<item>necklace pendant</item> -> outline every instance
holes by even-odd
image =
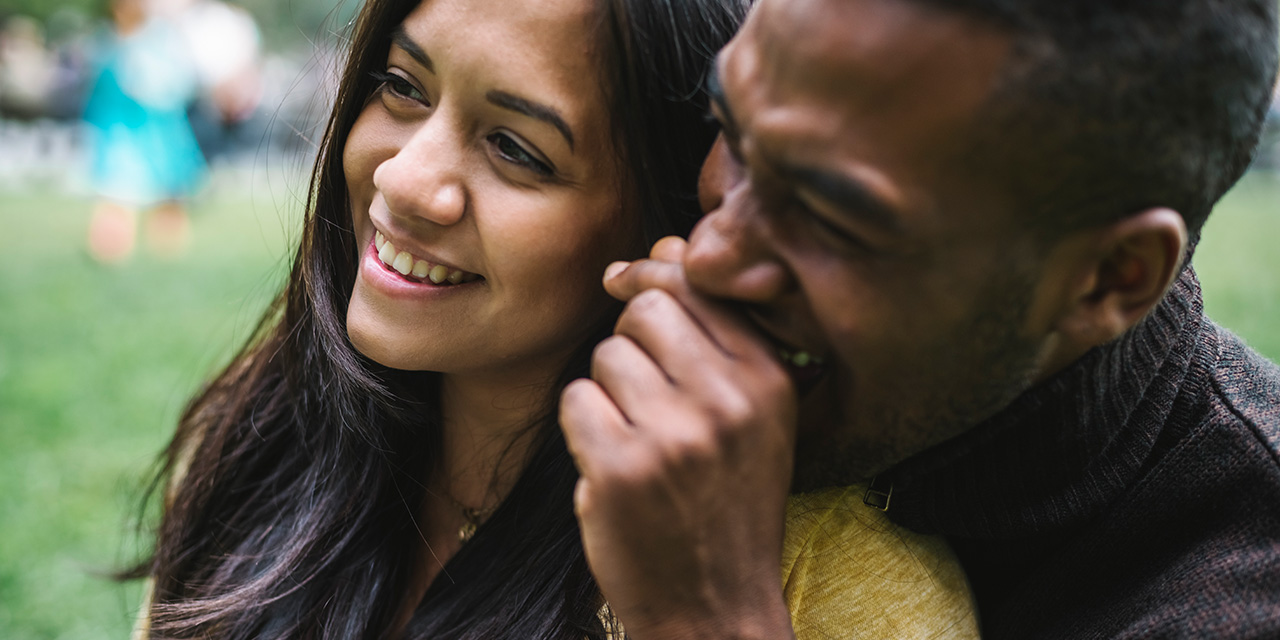
[[[459,541],[464,543],[469,541],[475,534],[477,527],[475,522],[468,520],[458,529],[458,537]]]

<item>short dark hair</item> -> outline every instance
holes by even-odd
[[[1015,191],[1015,198],[1040,227],[1060,231],[1120,219],[1148,207],[1165,206],[1180,212],[1193,235],[1198,232],[1216,201],[1244,174],[1255,152],[1277,72],[1277,8],[1274,0],[912,0],[1000,27],[1013,36],[1011,59],[985,109],[978,148],[995,151],[995,165]]]

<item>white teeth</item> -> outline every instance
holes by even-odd
[[[378,257],[384,263],[390,266],[393,262],[397,254],[396,248],[394,246],[390,241],[384,241],[384,243],[379,250]]]
[[[442,265],[435,265],[430,271],[428,275],[429,279],[434,283],[439,284],[445,280],[448,275],[449,270]]]
[[[401,251],[380,232],[375,232],[375,245],[378,251],[378,257],[382,262],[402,275],[411,275],[416,278],[427,279],[436,284],[441,284],[447,280],[450,284],[458,284],[472,281],[478,277],[461,270],[451,269],[443,265],[435,265],[424,260],[417,259],[406,251]]]
[[[414,277],[421,278],[426,278],[431,269],[431,264],[423,260],[415,260],[411,273]]]
[[[395,257],[394,261],[391,266],[397,271],[403,275],[408,275],[413,267],[413,257],[407,251],[400,251]]]

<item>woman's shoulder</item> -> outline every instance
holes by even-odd
[[[782,573],[784,588],[797,638],[847,637],[854,632],[858,638],[977,638],[978,634],[972,597],[963,570],[943,538],[919,534],[893,524],[884,513],[863,503],[866,485],[829,488],[791,496],[787,504]]]

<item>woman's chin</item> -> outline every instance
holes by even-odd
[[[380,365],[393,369],[412,371],[432,370],[424,362],[422,357],[413,350],[399,346],[379,334],[365,331],[360,327],[348,325],[348,336],[354,349],[368,359]]]

